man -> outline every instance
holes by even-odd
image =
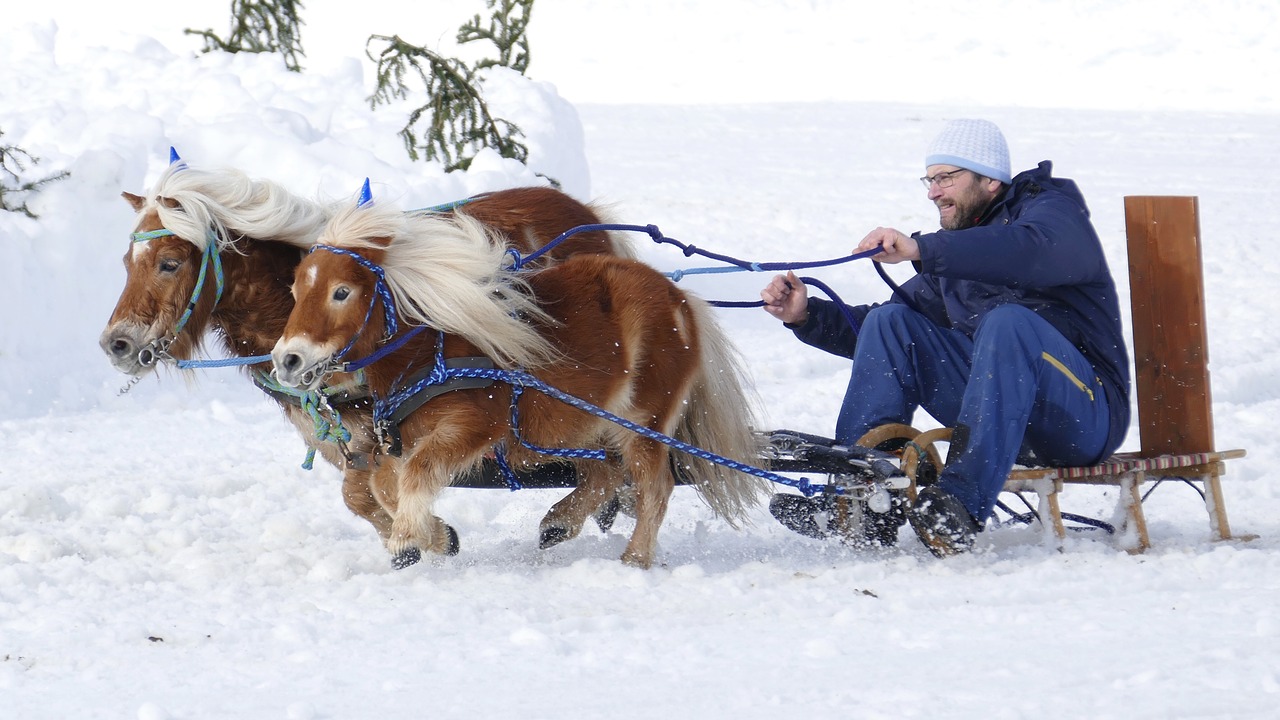
[[[913,262],[919,273],[901,286],[887,303],[848,308],[859,327],[852,327],[833,302],[810,297],[796,275],[777,276],[760,292],[767,312],[780,319],[805,343],[853,359],[852,374],[836,427],[836,440],[850,445],[871,428],[890,422],[910,422],[917,407],[922,407],[939,422],[954,429],[946,465],[935,484],[921,489],[914,507],[880,518],[866,517],[891,527],[867,530],[868,536],[892,543],[905,514],[919,538],[939,557],[967,551],[991,514],[1006,477],[1018,458],[1056,466],[1090,465],[1104,459],[1120,445],[1129,425],[1129,372],[1115,285],[1084,201],[1074,181],[1052,177],[1050,161],[1011,178],[1008,146],[998,127],[986,120],[954,120],[947,124],[928,149],[923,182],[940,215],[941,231],[908,235],[890,228],[875,228],[857,246],[856,253],[880,248],[873,260],[886,263]],[[818,512],[819,504],[796,495],[782,495],[774,514],[796,530],[784,513]]]

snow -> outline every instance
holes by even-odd
[[[768,717],[1274,717],[1280,701],[1280,493],[1269,472],[1280,460],[1270,423],[1280,412],[1278,262],[1270,241],[1280,215],[1269,179],[1280,151],[1280,98],[1266,68],[1280,67],[1275,3],[1108,2],[856,3],[755,0],[732,5],[669,0],[627,5],[568,0],[539,5],[533,16],[530,79],[500,74],[490,80],[496,103],[529,133],[532,170],[490,155],[462,174],[407,160],[397,136],[405,108],[368,109],[372,64],[362,57],[365,36],[401,27],[407,40],[445,45],[481,2],[379,3],[358,15],[330,0],[305,2],[307,73],[286,73],[277,57],[200,55],[182,27],[225,29],[225,8],[138,0],[126,15],[115,5],[56,1],[8,7],[0,49],[0,131],[42,160],[27,176],[72,172],[31,199],[40,220],[0,213],[0,407],[0,716],[18,718],[357,718],[395,713],[439,717],[763,718]],[[717,252],[763,261],[839,257],[875,225],[931,230],[937,219],[918,184],[923,148],[947,118],[986,116],[1004,128],[1017,170],[1047,158],[1084,190],[1119,284],[1127,292],[1123,196],[1156,194],[1199,196],[1217,446],[1248,449],[1223,481],[1233,529],[1258,539],[1212,543],[1200,498],[1185,486],[1161,485],[1145,504],[1154,548],[1141,556],[1098,534],[1071,533],[1060,552],[1037,528],[999,528],[981,536],[977,553],[939,562],[905,531],[899,548],[865,553],[788,533],[759,509],[745,530],[731,530],[685,489],[677,489],[660,539],[659,566],[644,572],[618,563],[631,521],[539,552],[536,523],[561,491],[447,490],[437,509],[461,533],[462,554],[394,572],[373,531],[343,507],[334,468],[300,469],[304,446],[276,409],[233,369],[146,378],[126,393],[95,342],[124,281],[120,263],[134,219],[119,192],[140,192],[160,174],[172,144],[192,166],[233,166],[311,197],[351,197],[368,176],[377,196],[418,208],[554,174],[573,195],[610,204],[614,216]],[[760,310],[720,310],[756,382],[768,426],[828,432],[847,379],[847,362],[802,346]],[[851,303],[883,299],[888,292],[865,264],[813,271]],[[712,299],[754,300],[763,275],[689,276],[681,285]],[[1065,510],[1111,520],[1115,493],[1070,489]],[[665,271],[700,264],[644,241],[642,257]]]

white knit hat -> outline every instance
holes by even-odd
[[[1005,183],[1010,183],[1011,179],[1009,151],[1005,138],[997,126],[990,121],[978,119],[957,119],[949,122],[929,146],[925,162],[926,168],[935,165],[953,165]]]

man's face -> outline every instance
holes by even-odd
[[[928,197],[939,209],[941,227],[945,230],[959,230],[973,227],[979,218],[999,192],[1001,185],[998,181],[982,177],[971,171],[963,170],[951,165],[931,165],[926,170],[927,176],[932,177],[944,174],[955,172],[950,178],[952,182],[949,187],[943,187],[938,183],[931,183],[928,190]]]

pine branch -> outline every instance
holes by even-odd
[[[3,173],[0,177],[0,209],[11,212],[20,212],[32,219],[39,218],[27,205],[28,196],[32,195],[45,185],[69,176],[69,171],[64,171],[35,181],[24,181],[19,174],[27,170],[28,165],[37,165],[40,161],[22,148],[10,145],[2,145],[0,149],[0,169]],[[22,201],[17,204],[11,198],[15,195]],[[5,134],[0,130],[0,137]]]
[[[422,85],[428,101],[411,112],[408,121],[399,133],[412,160],[420,159],[420,150],[427,160],[442,161],[447,171],[467,168],[480,148],[491,147],[502,156],[526,162],[528,149],[515,138],[523,135],[517,126],[500,118],[494,118],[478,89],[476,73],[456,59],[443,57],[432,51],[406,42],[398,36],[370,36],[365,53],[377,63],[377,87],[369,100],[372,108],[411,96],[409,81],[416,78]],[[372,47],[385,42],[385,47],[375,55]]]
[[[500,52],[497,59],[482,59],[477,64],[477,70],[498,65],[512,68],[524,75],[528,67],[530,59],[527,29],[532,9],[533,0],[500,0],[501,6],[492,14],[487,27],[483,27],[480,15],[475,15],[472,20],[461,27],[457,35],[457,41],[462,44],[479,40],[490,40]],[[498,0],[486,0],[487,7],[493,10]]]
[[[300,57],[306,57],[301,42],[300,27],[304,24],[299,15],[303,7],[300,0],[231,0],[231,32],[225,41],[210,29],[200,31],[187,28],[184,33],[203,37],[205,42],[202,53],[218,50],[232,53],[245,52],[280,52],[289,71],[301,72]]]

